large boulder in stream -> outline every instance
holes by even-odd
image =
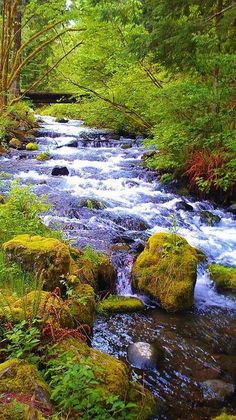
[[[107,354],[92,348],[84,343],[73,338],[66,338],[54,346],[55,357],[60,358],[61,354],[65,358],[66,355],[69,360],[73,360],[73,367],[77,364],[81,365],[85,371],[88,370],[89,377],[93,374],[96,380],[88,382],[86,386],[96,390],[97,394],[101,396],[99,403],[115,397],[126,403],[133,403],[130,409],[130,413],[134,414],[134,418],[145,420],[152,419],[155,413],[156,405],[155,400],[151,393],[142,386],[131,381],[129,370],[125,363]],[[82,396],[80,391],[78,398]]]
[[[194,289],[197,276],[197,265],[199,260],[203,257],[202,253],[188,244],[186,240],[179,235],[167,233],[157,233],[150,237],[143,252],[138,257],[133,265],[132,274],[132,280],[134,288],[140,291],[159,301],[160,305],[169,312],[176,312],[191,308],[193,304]]]
[[[211,278],[215,283],[218,288],[224,290],[229,290],[236,291],[236,267],[231,267],[225,266],[218,264],[212,264],[208,266],[209,272]]]

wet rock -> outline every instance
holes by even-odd
[[[227,208],[227,211],[232,212],[230,213],[236,214],[236,203],[233,204]]]
[[[110,219],[115,223],[120,226],[125,228],[129,230],[138,231],[143,231],[148,229],[149,227],[148,223],[144,220],[134,216],[126,215],[120,215],[116,216],[112,214],[110,214]]]
[[[221,219],[218,215],[214,215],[212,212],[205,210],[203,210],[199,212],[200,219],[202,223],[205,223],[209,225],[209,226],[213,226],[217,224],[221,221]]]
[[[69,120],[65,118],[58,118],[57,117],[56,122],[59,123],[65,124],[69,122]]]
[[[211,379],[213,380],[208,380],[203,382],[202,385],[203,391],[203,395],[205,399],[211,401],[211,400],[220,401],[224,401],[231,397],[234,393],[235,389],[235,387],[232,383],[224,382],[223,380],[217,379]]]
[[[99,303],[97,306],[97,312],[101,314],[125,313],[129,313],[138,311],[143,310],[145,309],[145,305],[143,303],[139,298],[126,296],[120,296],[110,295],[108,298],[101,301]]]
[[[78,141],[74,140],[70,140],[66,145],[68,147],[72,147],[77,148],[78,146]]]
[[[141,253],[145,248],[145,242],[141,240],[137,240],[132,246],[132,250],[137,253]]]
[[[188,244],[186,240],[179,236],[166,233],[157,233],[150,237],[144,250],[138,257],[133,266],[132,273],[132,281],[133,287],[142,293],[144,293],[159,301],[162,307],[169,312],[176,312],[191,308],[193,304],[194,290],[197,274],[197,265],[199,261],[199,251]]]
[[[134,367],[142,369],[152,369],[156,368],[158,363],[163,357],[163,350],[155,345],[144,342],[138,342],[131,344],[128,348],[128,359],[129,361]]]
[[[89,199],[84,199],[80,200],[79,204],[78,205],[79,208],[85,207],[91,210],[101,210],[105,208],[107,208],[106,207],[105,203],[98,200],[91,198],[87,198]]]
[[[218,288],[224,290],[229,290],[236,291],[236,267],[229,267],[218,264],[212,264],[208,266],[210,277],[215,283]]]
[[[130,143],[125,143],[121,145],[121,149],[126,150],[132,148],[132,144]]]
[[[178,210],[181,210],[188,211],[192,212],[194,210],[192,206],[186,202],[184,201],[181,201],[177,202],[175,207],[177,211]]]
[[[55,166],[52,171],[52,175],[55,176],[67,176],[69,175],[69,171],[67,167],[63,166]]]
[[[24,146],[23,148],[23,143],[19,140],[15,138],[12,138],[9,142],[9,147],[14,148],[12,149],[23,150]]]
[[[130,248],[131,247],[127,244],[123,243],[119,243],[111,246],[111,250],[114,252],[129,252]]]

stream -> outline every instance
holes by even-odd
[[[206,201],[197,201],[190,197],[185,197],[157,181],[155,173],[142,167],[141,160],[144,150],[141,139],[115,138],[109,131],[86,128],[81,121],[70,121],[66,123],[57,123],[53,117],[43,117],[37,138],[40,151],[49,151],[51,160],[40,162],[36,160],[37,152],[15,151],[0,160],[0,171],[10,173],[23,184],[31,184],[34,192],[39,195],[47,193],[49,202],[55,205],[43,219],[51,227],[62,229],[75,246],[82,247],[88,244],[98,250],[109,254],[117,270],[117,294],[132,295],[130,273],[135,254],[142,249],[145,240],[153,233],[172,230],[172,214],[176,218],[178,233],[186,238],[190,244],[204,251],[209,261],[235,266],[236,256],[236,220],[233,214]],[[193,309],[181,314],[168,314],[150,302],[145,312],[141,313],[113,315],[109,318],[98,317],[94,326],[92,346],[127,361],[127,348],[130,343],[141,341],[160,344],[164,350],[164,357],[157,369],[143,371],[130,367],[133,378],[146,386],[156,396],[158,403],[157,419],[210,419],[218,414],[223,406],[230,413],[236,412],[236,393],[219,398],[205,382],[216,380],[221,388],[225,384],[236,385],[236,295],[218,292],[209,278],[205,264],[200,264],[195,290],[195,303]],[[203,217],[201,211],[209,211],[220,218],[218,223],[211,227]],[[52,176],[52,169],[56,166],[67,167],[69,176]],[[1,191],[7,191],[11,181],[5,178],[0,187]],[[191,206],[185,211],[179,203],[183,201]]]

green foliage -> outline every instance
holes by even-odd
[[[36,363],[39,358],[34,353],[40,342],[40,332],[35,321],[29,326],[28,322],[25,320],[14,326],[12,329],[5,331],[3,342],[5,341],[7,344],[4,350],[8,355],[8,359],[22,359],[26,360],[30,363]]]
[[[0,242],[4,242],[19,234],[27,233],[31,235],[38,235],[54,237],[61,237],[61,233],[52,231],[43,224],[40,215],[46,212],[50,209],[50,205],[47,202],[47,197],[44,195],[39,197],[31,191],[30,186],[21,187],[18,181],[13,181],[6,204],[0,205]]]
[[[20,297],[28,293],[29,291],[34,290],[37,286],[37,282],[35,277],[32,273],[28,273],[24,271],[20,265],[11,263],[12,264],[8,264],[3,253],[4,252],[0,252],[0,302],[3,307],[4,300],[7,305],[7,296],[13,294]]]
[[[46,378],[50,377],[50,385],[52,389],[51,399],[57,405],[60,410],[60,414],[69,416],[78,415],[84,420],[95,419],[100,420],[125,419],[130,420],[137,417],[131,412],[136,406],[135,404],[126,402],[121,400],[115,395],[107,394],[102,387],[102,379],[97,377],[98,369],[91,358],[87,357],[82,357],[79,362],[72,358],[70,354],[66,352],[58,357],[54,357],[49,361]]]
[[[98,267],[101,262],[102,258],[101,254],[100,254],[90,246],[88,245],[83,248],[83,259],[88,260],[96,267]]]

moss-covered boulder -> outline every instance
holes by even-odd
[[[231,290],[236,291],[236,267],[229,267],[218,264],[212,264],[208,266],[210,277],[215,283],[218,288],[226,290]]]
[[[138,311],[146,309],[144,304],[140,299],[135,297],[121,296],[110,295],[108,298],[103,300],[98,303],[97,308],[97,312],[101,314],[125,313],[135,312]]]
[[[12,262],[16,262],[22,265],[23,269],[34,272],[38,280],[42,285],[44,290],[53,290],[57,287],[61,287],[61,280],[73,272],[74,266],[74,262],[70,255],[69,247],[65,244],[54,238],[46,238],[39,236],[32,236],[26,234],[20,235],[3,244],[3,249],[6,254],[8,260]]]
[[[0,399],[0,420],[30,420],[28,419],[37,420],[45,420],[47,419],[43,415],[37,408],[33,407],[32,406],[32,402],[29,401],[29,404],[27,404],[20,402],[13,398],[13,399],[9,401],[9,397],[8,397],[6,402]],[[20,395],[19,398],[20,400]]]
[[[29,142],[26,146],[26,150],[29,151],[36,151],[38,150],[38,146],[37,143],[30,142],[30,144]]]
[[[221,414],[213,419],[214,420],[236,420],[236,415],[232,415],[224,413]]]
[[[76,322],[82,324],[86,324],[92,326],[94,322],[95,316],[95,305],[96,307],[95,298],[95,294],[94,290],[90,285],[81,283],[76,285],[71,297],[68,299],[67,304],[71,315]]]
[[[42,378],[38,371],[36,367],[23,360],[17,359],[12,359],[0,364],[0,393],[2,397],[8,394],[21,394],[30,397],[34,397],[38,401],[45,407],[50,407],[50,389],[49,387]]]
[[[132,409],[137,412],[137,418],[144,420],[152,418],[154,414],[156,406],[155,400],[151,393],[137,384],[133,383],[130,379],[129,371],[126,365],[122,362],[107,354],[95,349],[91,348],[85,344],[73,338],[66,338],[55,346],[54,347],[56,354],[60,355],[67,352],[69,357],[73,357],[76,364],[77,363],[82,363],[90,369],[92,367],[97,379],[96,383],[91,383],[91,387],[96,387],[96,389],[101,390],[109,397],[110,395],[114,395],[127,402],[132,402],[138,405]]]
[[[162,307],[169,312],[173,312],[180,311],[191,308],[193,301],[194,290],[197,274],[197,265],[199,260],[202,256],[199,251],[189,245],[187,241],[179,235],[166,233],[157,233],[150,237],[144,250],[138,257],[133,265],[132,274],[132,280],[134,288],[146,294],[159,301]]]

